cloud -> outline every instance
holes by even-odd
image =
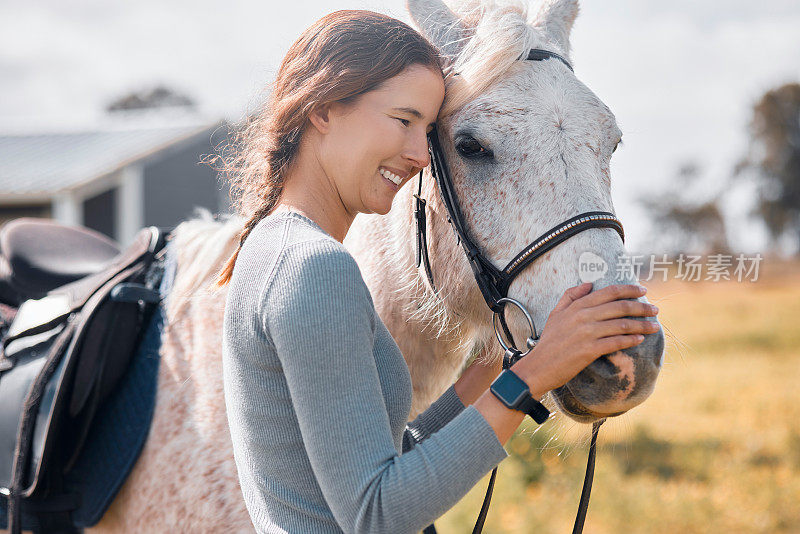
[[[708,171],[710,190],[721,182],[746,145],[746,126],[751,105],[765,89],[800,77],[800,7],[795,0],[700,2],[689,0],[584,0],[572,37],[577,75],[612,108],[626,136],[613,162],[615,200],[621,216],[630,222],[630,241],[634,246],[646,242],[645,215],[636,207],[635,198],[665,185],[686,159],[700,160]],[[0,125],[85,121],[97,116],[108,101],[129,91],[164,82],[192,96],[208,114],[240,117],[245,107],[258,99],[286,49],[302,30],[325,13],[342,8],[368,8],[408,19],[401,0],[358,2],[297,0],[290,2],[140,0],[136,2],[38,0],[0,3]]]
[[[41,0],[36,2],[4,4],[0,8],[0,66],[4,75],[0,77],[0,116],[7,121],[35,116],[94,115],[106,102],[127,91],[158,83],[173,85],[193,95],[211,112],[238,115],[245,104],[256,97],[260,89],[267,84],[286,49],[305,27],[327,12],[354,5],[338,1],[253,2],[245,0],[180,2],[145,0],[129,3],[91,1],[65,4],[59,0]]]
[[[652,195],[667,186],[682,163],[688,160],[698,161],[705,170],[706,194],[716,192],[727,179],[734,164],[744,154],[747,144],[747,126],[752,105],[763,92],[776,85],[800,79],[800,8],[787,2],[753,4],[742,2],[727,3],[723,12],[714,11],[707,3],[670,2],[644,7],[637,2],[602,2],[603,10],[596,9],[599,3],[588,3],[573,30],[573,47],[578,76],[612,108],[624,133],[624,145],[615,156],[612,165],[616,206],[622,218],[631,222],[630,243],[634,248],[648,245],[646,216],[634,201],[642,195]],[[728,204],[730,218],[743,216],[747,209],[742,203],[746,196],[739,195],[739,201]],[[754,238],[737,233],[735,245],[752,247]]]

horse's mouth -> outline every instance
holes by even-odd
[[[562,411],[575,421],[582,423],[591,423],[598,420],[621,415],[627,411],[623,411],[612,413],[603,413],[592,410],[579,401],[570,390],[567,384],[551,391],[551,396]]]

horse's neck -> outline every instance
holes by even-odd
[[[399,325],[417,322],[413,310],[417,309],[425,295],[425,287],[414,262],[415,229],[411,204],[412,193],[409,186],[398,192],[391,212],[385,216],[375,215],[359,215],[355,220],[344,243],[356,259],[371,293],[377,310],[383,321],[392,332],[399,330]]]
[[[371,293],[378,313],[402,351],[411,371],[414,390],[413,414],[419,412],[439,396],[455,378],[469,349],[463,347],[472,343],[451,330],[453,321],[446,307],[436,304],[414,261],[415,234],[416,230],[412,203],[413,197],[412,182],[399,191],[391,212],[385,216],[359,215],[353,223],[345,243],[358,262]]]

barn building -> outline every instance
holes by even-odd
[[[19,217],[47,217],[66,224],[82,225],[106,234],[123,245],[127,244],[141,227],[151,225],[170,227],[189,217],[198,206],[216,213],[229,211],[228,191],[220,182],[216,172],[201,160],[214,152],[217,145],[225,140],[227,126],[219,121],[112,121],[102,127],[54,133],[0,133],[0,223]]]

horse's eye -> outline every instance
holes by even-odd
[[[470,136],[461,136],[456,139],[455,146],[460,155],[466,158],[477,159],[491,158],[493,155],[491,151],[483,147],[477,140]]]

